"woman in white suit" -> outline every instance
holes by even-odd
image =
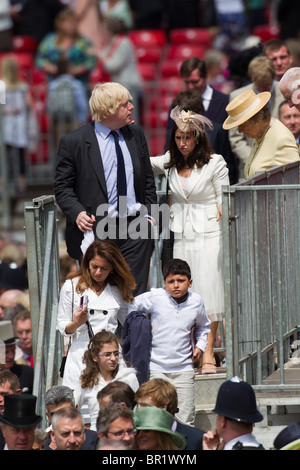
[[[216,373],[216,367],[213,349],[218,324],[224,312],[222,229],[220,218],[222,214],[222,185],[229,185],[228,170],[224,158],[220,155],[214,153],[209,143],[205,130],[205,125],[212,126],[207,118],[176,106],[171,112],[171,116],[175,123],[171,136],[169,150],[165,155],[151,158],[152,167],[155,174],[165,174],[168,178],[170,188],[172,196],[172,204],[170,210],[170,228],[174,233],[175,237],[173,257],[183,259],[190,265],[193,281],[191,289],[201,295],[204,300],[206,313],[211,321],[211,329],[206,350],[203,356],[202,373]]]
[[[70,274],[61,288],[56,325],[56,329],[65,337],[70,339],[71,343],[66,362],[62,384],[74,389],[80,381],[80,375],[84,367],[82,359],[91,337],[100,331],[104,330],[115,332],[118,326],[118,321],[123,325],[128,312],[128,303],[133,301],[132,291],[135,287],[135,280],[126,261],[113,241],[109,240],[96,240],[87,248],[80,267],[77,271]],[[80,299],[84,296],[88,297],[88,303],[81,304]]]

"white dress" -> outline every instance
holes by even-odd
[[[189,178],[180,178],[176,169],[172,168],[169,174],[169,184],[172,195],[172,205],[170,209],[170,228],[175,234],[173,257],[183,259],[190,265],[193,280],[191,290],[200,294],[204,301],[206,314],[211,321],[219,321],[224,313],[223,259],[222,236],[222,221],[216,222],[217,209],[222,202],[222,185],[229,185],[228,171],[225,160],[221,155],[213,154],[208,164],[199,169],[195,167]],[[163,173],[168,174],[168,170],[164,170],[164,165],[169,159],[169,151],[165,155],[157,157],[151,157],[151,163],[154,173]]]
[[[73,335],[68,335],[64,332],[66,327],[72,320],[73,314],[78,308],[81,295],[76,292],[76,286],[78,278],[66,281],[62,287],[59,301],[56,328],[64,337],[72,337],[72,343],[68,354],[62,384],[68,386],[73,389],[80,383],[80,376],[84,366],[82,359],[89,342],[88,330],[86,324],[80,326]],[[94,334],[104,330],[115,332],[118,325],[118,320],[123,324],[128,312],[128,304],[123,299],[117,287],[107,284],[104,290],[99,297],[92,289],[87,289],[83,294],[88,296],[89,300],[88,306],[89,316],[89,320]],[[73,309],[72,306],[72,281],[74,286],[73,295]]]

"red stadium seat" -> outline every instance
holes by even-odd
[[[182,62],[182,60],[171,59],[169,60],[163,60],[160,66],[161,77],[165,78],[172,77],[179,77],[179,72]]]
[[[158,129],[165,128],[167,123],[168,117],[168,110],[154,110],[156,111],[151,111],[148,116],[145,120],[145,124],[149,126],[149,124],[151,129]]]
[[[151,99],[150,103],[150,107],[151,111],[159,110],[168,111],[169,111],[172,104],[174,98],[173,94],[171,95],[167,95],[163,94],[162,96],[155,96]]]
[[[272,39],[278,39],[280,34],[280,29],[278,26],[274,25],[258,25],[252,29],[252,33],[254,36],[258,36],[263,42],[266,42]]]
[[[37,68],[33,68],[31,76],[31,85],[35,86],[36,85],[45,85],[47,82],[47,77],[45,73],[40,69]]]
[[[38,45],[37,41],[32,37],[27,35],[22,36],[20,35],[15,35],[13,38],[13,52],[26,52],[35,53],[37,49]]]
[[[174,29],[171,31],[169,36],[171,44],[197,44],[201,45],[205,47],[210,47],[212,42],[213,36],[209,29],[203,28],[181,28],[179,29]]]
[[[139,63],[144,63],[142,62],[151,63],[159,63],[161,59],[161,51],[159,47],[155,46],[137,46],[135,49],[136,57]]]
[[[157,82],[158,88],[157,93],[159,93],[162,97],[163,95],[175,97],[177,93],[184,90],[185,88],[184,84],[181,78],[174,77],[171,77],[167,78],[162,78]]]
[[[155,65],[151,63],[139,63],[138,65],[138,69],[141,76],[144,81],[155,81],[157,77],[157,73]]]
[[[142,30],[133,30],[129,32],[129,37],[134,45],[135,46],[158,46],[163,47],[167,44],[167,39],[165,31],[160,29],[146,29]]]
[[[172,44],[169,48],[167,54],[167,59],[180,59],[183,61],[191,57],[194,57],[203,58],[205,53],[205,48],[199,45],[191,44]]]

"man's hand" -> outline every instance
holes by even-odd
[[[96,220],[94,215],[88,216],[86,212],[87,211],[83,211],[79,213],[76,219],[76,223],[80,231],[82,231],[84,234],[86,231],[90,231],[93,229],[93,225],[95,221]]]
[[[200,359],[202,355],[202,350],[196,347],[194,347],[193,356],[193,361],[197,361],[200,360]]]
[[[217,432],[217,430],[211,430],[209,431],[203,435],[203,442],[202,444],[203,450],[222,450],[224,446],[224,444],[220,442],[220,437]]]

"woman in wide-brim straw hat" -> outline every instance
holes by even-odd
[[[244,133],[247,137],[255,139],[248,159],[246,162],[244,171],[246,180],[258,173],[269,169],[272,167],[290,163],[299,160],[299,155],[295,139],[292,133],[278,119],[271,117],[271,115],[268,103],[271,97],[271,92],[264,92],[257,94],[252,90],[248,89],[237,96],[225,107],[229,117],[223,122],[223,128],[227,130],[237,127],[239,132]]]

